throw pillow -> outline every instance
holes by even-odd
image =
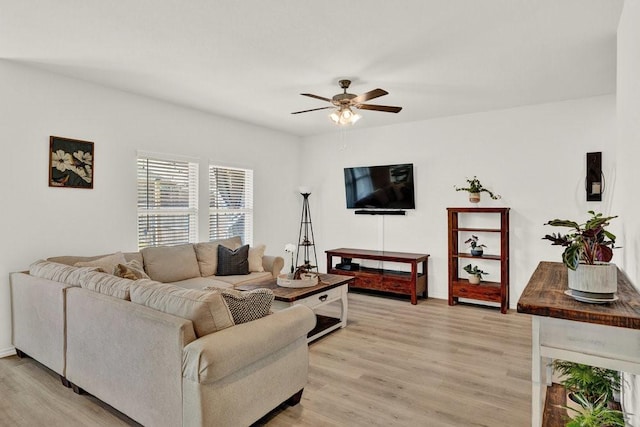
[[[234,250],[242,246],[242,242],[240,236],[235,236],[235,237],[213,240],[209,242],[203,242],[195,244],[194,246],[202,278],[203,277],[208,277],[216,274],[218,262],[217,251],[218,246],[221,245]]]
[[[252,248],[250,246],[248,254],[249,270],[251,272],[264,272],[264,268],[262,264],[262,259],[264,255],[266,249],[266,245],[258,245]]]
[[[113,274],[115,267],[119,264],[124,264],[127,262],[123,253],[121,252],[116,252],[116,253],[109,255],[93,260],[81,262],[76,262],[73,266],[82,267],[97,267],[101,269],[106,273]]]
[[[269,314],[271,309],[271,305],[274,299],[274,295],[271,289],[257,289],[247,292],[243,292],[232,289],[222,289],[217,291],[221,294],[230,310],[235,324],[241,324],[261,318]]]
[[[221,294],[195,289],[187,289],[176,286],[143,279],[135,282],[130,288],[130,295],[131,301],[163,312],[191,320],[197,337],[201,337],[234,325],[232,316]]]
[[[220,276],[237,275],[245,275],[249,274],[249,264],[248,259],[249,245],[244,245],[237,249],[233,250],[219,244],[218,249],[218,263],[216,275]]]
[[[145,270],[151,279],[164,283],[175,282],[201,276],[193,244],[181,244],[183,245],[167,246],[147,247],[141,250],[143,258]]]
[[[140,262],[136,260],[132,260],[124,264],[119,264],[115,267],[114,272],[115,276],[131,280],[146,279],[150,278],[145,272]]]

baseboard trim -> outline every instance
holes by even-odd
[[[10,356],[17,354],[16,353],[15,347],[11,347],[4,349],[0,350],[0,358],[2,358]]]

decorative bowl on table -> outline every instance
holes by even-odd
[[[282,274],[278,275],[276,283],[279,286],[291,288],[302,288],[314,286],[318,284],[318,275],[314,273],[306,273],[302,274],[300,279],[293,279],[293,274]]]

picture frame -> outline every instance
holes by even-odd
[[[49,187],[79,188],[92,189],[94,181],[94,143],[90,141],[86,141],[56,136],[50,136],[49,161]]]

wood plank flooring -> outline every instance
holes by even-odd
[[[407,300],[349,293],[349,323],[347,328],[336,331],[310,345],[310,367],[309,380],[299,406],[277,408],[256,424],[260,426],[473,426],[530,426],[531,317],[510,311],[506,316],[495,309],[463,305],[449,307],[444,300],[419,300],[418,305],[412,306]],[[15,356],[0,360],[0,425],[37,426],[136,425],[133,421],[91,396],[79,396],[61,385],[56,375],[31,359],[18,360]]]

